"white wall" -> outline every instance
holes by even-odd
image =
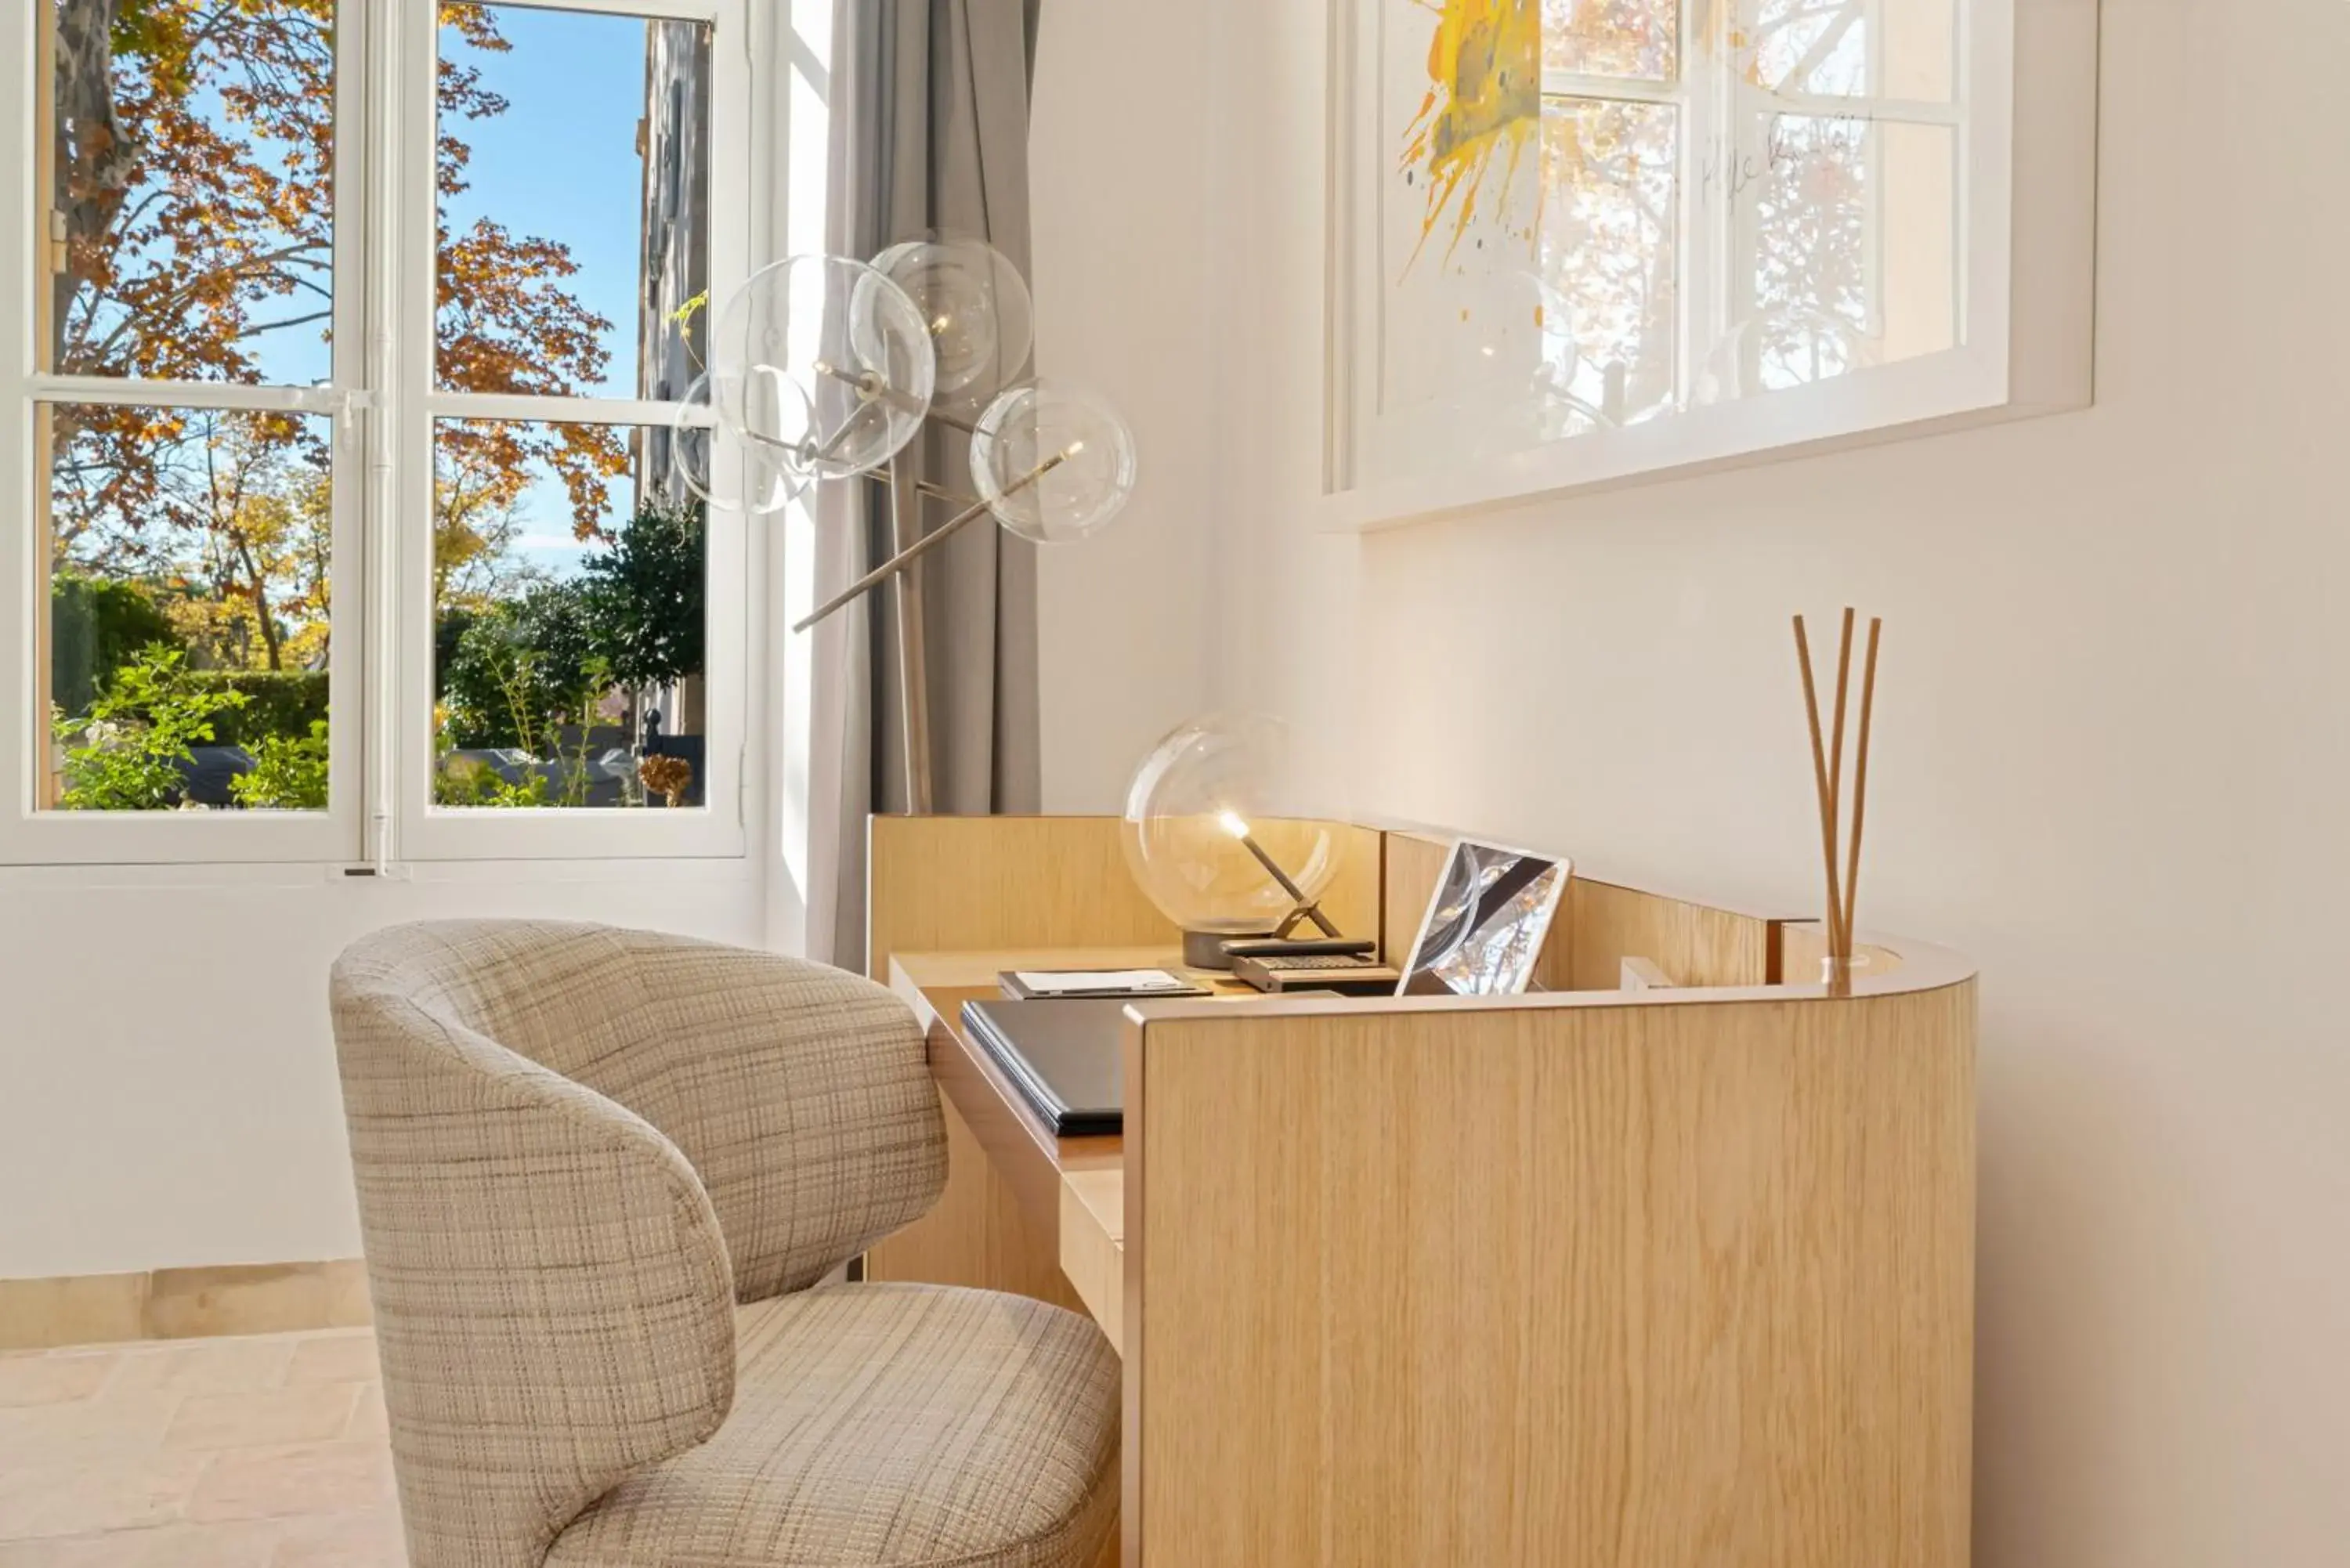
[[[1193,330],[1216,337],[1215,354],[1130,364],[1159,397],[1221,407],[1205,447],[1179,421],[1149,431],[1148,462],[1222,474],[1208,639],[1214,691],[1312,720],[1349,676],[1369,694],[1333,724],[1360,808],[1559,846],[1621,874],[1798,912],[1817,905],[1808,762],[1785,617],[1856,602],[1887,618],[1864,921],[1965,948],[1983,965],[1977,1562],[1990,1568],[2324,1568],[2350,1560],[2350,1035],[2335,1000],[2350,871],[2350,505],[2342,479],[2350,391],[2350,317],[2339,305],[2350,241],[2350,126],[2339,81],[2350,22],[2342,0],[2116,0],[2105,7],[2098,406],[2079,415],[1671,483],[1351,542],[1305,531],[1318,466],[1321,0],[1221,0],[1204,24],[1128,0],[1049,10],[1089,42],[1087,58],[1047,57],[1185,122],[1149,127],[1131,187],[1048,193],[1066,151],[1039,142],[1039,202],[1088,202],[1100,246],[1181,255],[1198,242],[1196,172],[1166,165],[1179,146],[1208,162],[1216,251]],[[1065,632],[1157,590],[1155,579],[1104,551],[1071,556],[1046,609]],[[1108,806],[1133,748],[1050,710],[1066,804]],[[1092,298],[1056,330],[1129,353],[1116,301]],[[1129,280],[1129,309],[1164,300],[1149,278]],[[1091,173],[1099,144],[1065,156]]]
[[[1032,280],[1038,303],[1036,363],[1039,373],[1092,387],[1116,406],[1137,431],[1139,492],[1124,514],[1094,539],[1038,550],[1044,781],[1046,810],[1112,809],[1137,759],[1163,733],[1209,702],[1217,487],[1211,459],[1220,405],[1213,372],[1211,264],[1221,246],[1222,212],[1210,201],[1207,116],[1214,76],[1201,69],[1136,68],[1139,62],[1205,61],[1211,6],[1137,0],[1053,0],[1044,10],[1032,113]]]
[[[668,865],[580,871],[502,863],[386,884],[332,885],[325,870],[0,871],[0,1279],[102,1273],[175,1266],[354,1258],[361,1252],[326,1000],[327,970],[339,949],[369,929],[411,919],[509,915],[597,919],[756,944],[763,914],[754,861],[712,867]]]

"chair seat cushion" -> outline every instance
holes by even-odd
[[[633,1475],[574,1520],[545,1559],[551,1568],[1092,1568],[1117,1515],[1120,1363],[1092,1322],[1040,1302],[992,1293],[922,1285],[853,1284],[822,1288],[743,1309],[738,1318],[738,1381],[732,1413],[706,1444]]]

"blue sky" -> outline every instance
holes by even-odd
[[[635,325],[639,265],[640,165],[634,141],[644,104],[645,24],[635,18],[501,6],[491,8],[512,49],[500,55],[464,48],[452,29],[444,29],[444,47],[482,71],[483,86],[510,100],[504,114],[452,127],[473,149],[469,189],[444,205],[451,229],[463,230],[484,216],[515,233],[567,244],[581,269],[566,286],[613,325],[606,385],[581,390],[625,399],[636,396]]]
[[[580,270],[565,286],[612,326],[605,339],[611,355],[603,386],[580,389],[585,393],[626,398],[637,396],[636,320],[640,265],[641,165],[634,141],[644,107],[645,25],[640,19],[507,6],[491,8],[511,50],[486,54],[464,47],[453,29],[443,28],[444,47],[482,71],[482,85],[510,102],[505,113],[454,128],[472,147],[471,188],[445,204],[444,214],[453,232],[486,216],[515,234],[556,241],[568,247]],[[579,556],[567,499],[551,478],[535,487],[525,504],[529,514],[525,553],[536,566],[559,572],[576,568]],[[626,481],[613,487],[616,505],[627,504]]]

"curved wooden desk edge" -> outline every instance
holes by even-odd
[[[1385,1012],[1540,1012],[1559,1009],[1630,1008],[1795,1001],[1846,1001],[1920,993],[1963,984],[1978,979],[1978,966],[1952,950],[1907,939],[1872,935],[1859,946],[1893,955],[1899,962],[1884,973],[1857,972],[1848,986],[1813,981],[1728,987],[1685,987],[1645,991],[1561,991],[1488,996],[1338,997],[1262,997],[1243,1002],[1189,1000],[1132,1002],[1127,1010],[1129,1021],[1139,1024],[1229,1016],[1236,1005],[1254,1015],[1304,1017]]]
[[[1965,1568],[1970,1501],[1974,1196],[1974,966],[1947,949],[1892,940],[1899,968],[1835,989],[1817,983],[1611,993],[1136,1004],[1128,1011],[1121,1281],[1113,1302],[1126,1362],[1124,1562],[1346,1564],[1442,1562],[1863,1563]]]

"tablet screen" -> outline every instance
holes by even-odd
[[[1403,995],[1489,995],[1523,992],[1531,978],[1572,869],[1565,860],[1463,840],[1455,844],[1431,899],[1398,992]]]

